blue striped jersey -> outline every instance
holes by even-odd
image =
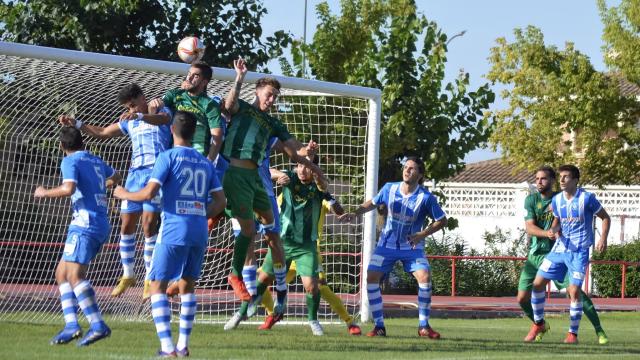
[[[213,164],[193,147],[176,146],[160,154],[150,176],[150,182],[155,182],[161,185],[163,200],[163,206],[161,232],[162,238],[157,241],[167,244],[174,245],[205,246],[208,237],[206,212],[209,193],[216,191],[223,191]],[[200,236],[191,238],[185,234],[192,234],[197,230],[201,230]]]
[[[170,124],[158,125],[153,125],[141,120],[127,120],[118,122],[121,131],[130,138],[132,146],[132,156],[130,168],[134,169],[153,166],[159,154],[169,148],[172,140]],[[159,112],[169,114],[171,117],[171,112],[167,107],[163,107]]]
[[[561,227],[561,236],[556,241],[552,250],[555,252],[574,252],[584,249],[588,249],[594,242],[593,221],[595,214],[601,210],[602,206],[596,198],[595,194],[588,192],[579,187],[571,200],[567,200],[563,192],[555,195],[552,201],[552,207],[554,216],[559,219]]]
[[[74,226],[82,228],[88,231],[101,234],[108,233],[110,229],[107,212],[106,179],[114,175],[114,169],[108,165],[100,158],[87,151],[77,151],[63,158],[61,166],[63,182],[74,182],[77,188],[71,197],[73,212],[73,216],[70,226]]]
[[[411,244],[408,241],[408,236],[422,230],[427,216],[436,221],[443,219],[446,215],[440,207],[435,197],[427,190],[423,186],[418,186],[414,192],[405,196],[400,190],[402,182],[394,182],[392,183],[387,183],[372,200],[373,205],[386,204],[388,212],[384,227],[381,232],[377,246],[391,249],[402,250],[412,250]],[[419,249],[424,248],[424,239],[415,247]]]
[[[273,183],[271,179],[270,170],[270,156],[271,150],[278,140],[278,137],[273,137],[267,142],[267,147],[265,151],[265,156],[258,169],[261,178],[267,195],[271,197],[275,197],[275,191],[274,193]]]

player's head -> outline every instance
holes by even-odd
[[[256,84],[256,89],[255,93],[257,98],[257,102],[260,110],[265,111],[269,110],[270,108],[275,102],[280,93],[281,86],[278,80],[274,78],[270,77],[263,77],[258,80]]]
[[[580,175],[579,169],[573,165],[563,165],[558,168],[558,172],[560,187],[563,191],[571,193],[575,192],[577,185],[579,181]]]
[[[80,131],[74,127],[65,126],[61,128],[59,135],[60,145],[63,151],[67,152],[71,152],[75,151],[82,150],[84,146],[82,136]]]
[[[133,83],[120,89],[117,96],[118,102],[126,108],[129,112],[134,113],[140,112],[145,113],[147,112],[147,102],[142,90],[137,84]]]
[[[191,93],[199,94],[205,92],[208,84],[212,77],[212,70],[210,66],[204,62],[199,61],[191,64],[188,73],[186,77],[186,86],[185,90]]]
[[[413,185],[422,183],[424,178],[425,168],[424,162],[419,158],[414,156],[406,157],[403,169],[403,182],[404,182],[410,185]]]
[[[172,132],[174,136],[186,141],[191,142],[196,129],[196,119],[193,113],[183,111],[176,111],[173,117],[172,128]]]
[[[312,171],[305,165],[298,162],[296,170],[298,177],[299,178],[301,182],[306,184],[311,182],[313,179]],[[319,157],[316,153],[313,157],[306,157],[316,165],[319,165]]]
[[[541,193],[546,193],[551,191],[554,184],[556,180],[556,171],[551,167],[546,165],[539,167],[536,171],[535,178],[535,182],[537,190]]]

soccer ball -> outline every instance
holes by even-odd
[[[190,64],[194,62],[199,61],[204,55],[205,47],[201,41],[196,37],[184,37],[179,43],[177,51],[178,55],[182,61]]]

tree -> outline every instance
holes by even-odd
[[[490,140],[494,147],[500,146],[505,160],[520,169],[533,170],[543,164],[558,166],[564,163],[576,163],[580,165],[582,182],[597,185],[616,183],[629,184],[636,181],[640,168],[640,134],[636,125],[639,107],[635,99],[621,95],[617,77],[596,71],[586,56],[575,49],[572,43],[567,43],[562,50],[545,44],[542,31],[529,25],[525,30],[515,29],[515,42],[509,43],[503,38],[497,39],[497,46],[491,49],[490,60],[492,67],[486,78],[494,82],[507,85],[501,96],[510,104],[506,109],[497,110],[490,114],[496,128]]]
[[[605,63],[615,69],[620,71],[626,79],[640,85],[640,67],[637,66],[637,59],[640,58],[640,0],[622,0],[618,7],[613,6],[608,8],[604,0],[598,0],[598,5],[604,26],[603,35],[603,39],[605,43],[603,47]]]
[[[307,57],[310,76],[317,79],[378,88],[382,90],[382,121],[380,167],[380,183],[398,179],[401,173],[397,162],[407,155],[420,155],[426,162],[426,177],[438,180],[445,179],[462,170],[464,156],[487,140],[492,128],[483,117],[483,113],[495,99],[487,83],[474,91],[468,91],[469,75],[462,72],[453,83],[444,84],[448,37],[436,24],[417,12],[415,2],[410,0],[341,0],[341,15],[333,15],[325,1],[315,8],[320,21],[311,43],[306,45],[295,39],[292,48],[293,66],[281,58],[284,71],[292,75],[305,76],[302,72],[303,53]],[[422,49],[417,51],[417,41],[422,41]]]
[[[208,63],[215,66],[227,67],[241,54],[254,69],[264,69],[267,61],[280,55],[290,41],[290,36],[281,30],[262,40],[261,18],[267,12],[260,0],[231,0],[209,1],[188,0],[176,1],[146,0],[72,0],[68,1],[46,0],[15,1],[0,2],[0,23],[4,23],[0,40],[63,48],[165,60],[179,60],[175,50],[180,39],[189,35],[199,36],[207,46],[204,59]]]

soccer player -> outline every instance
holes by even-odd
[[[164,201],[160,232],[152,260],[150,275],[151,283],[150,289],[152,314],[161,346],[158,355],[162,357],[189,356],[188,344],[193,324],[197,303],[194,291],[196,281],[200,275],[208,239],[207,222],[207,215],[215,215],[223,211],[226,201],[213,166],[207,159],[191,146],[191,140],[196,130],[196,117],[189,112],[177,111],[174,116],[172,127],[174,147],[159,156],[147,185],[137,192],[129,192],[120,186],[115,189],[114,196],[124,200],[142,201],[153,198],[162,188]],[[170,323],[171,312],[166,292],[168,281],[180,278],[178,282],[181,302],[178,344],[173,344]],[[212,201],[207,205],[209,197]]]
[[[577,186],[580,178],[579,169],[573,165],[564,165],[559,167],[560,187],[562,192],[554,196],[551,202],[554,220],[550,228],[547,232],[547,237],[556,239],[552,248],[541,263],[533,283],[533,290],[531,295],[534,323],[529,333],[525,338],[525,342],[531,342],[548,330],[548,326],[544,319],[545,287],[550,280],[563,281],[568,274],[570,284],[567,289],[571,301],[570,308],[570,327],[564,342],[572,344],[578,343],[578,329],[583,310],[580,289],[583,283],[586,269],[589,261],[589,248],[594,242],[593,223],[594,215],[599,217],[602,221],[602,230],[600,239],[596,244],[596,250],[602,252],[606,250],[608,233],[610,226],[610,218],[594,195]]]
[[[205,62],[196,62],[191,64],[185,80],[182,82],[181,87],[168,91],[162,99],[154,99],[151,104],[159,108],[165,106],[173,112],[180,110],[192,113],[196,118],[197,122],[196,129],[192,142],[193,147],[211,161],[216,161],[219,152],[221,147],[224,133],[224,127],[223,120],[221,116],[221,105],[217,97],[209,97],[207,94],[207,87],[212,78],[212,69]]]
[[[374,319],[375,327],[366,336],[386,336],[383,315],[383,304],[380,288],[380,280],[391,271],[396,261],[402,261],[405,271],[412,273],[418,282],[419,329],[417,335],[439,340],[440,334],[430,327],[429,320],[432,293],[430,267],[424,252],[425,238],[443,228],[447,222],[446,216],[439,206],[435,197],[421,185],[425,173],[424,163],[418,157],[408,157],[403,168],[403,182],[386,183],[373,199],[367,201],[352,213],[343,214],[339,219],[345,222],[385,204],[387,209],[387,219],[367,269],[367,288],[369,303]],[[422,228],[427,216],[433,220],[424,230]]]
[[[322,257],[320,253],[320,241],[325,218],[327,213],[331,212],[338,216],[344,215],[344,210],[340,203],[328,192],[323,200],[321,210],[317,226],[318,235],[317,239],[318,275],[319,290],[321,298],[328,302],[332,309],[346,323],[349,334],[354,335],[361,335],[361,329],[355,321],[354,317],[350,315],[341,300],[331,289],[327,284],[325,274],[322,267]],[[270,330],[276,323],[282,319],[283,315],[274,313],[273,300],[269,291],[266,289],[262,295],[262,304],[265,308],[268,314],[264,322],[259,328],[260,330]],[[272,172],[279,185],[286,185],[290,183],[290,177],[286,174],[272,168]],[[286,280],[287,284],[291,283],[295,278],[297,274],[297,267],[295,261],[292,261],[287,274]]]
[[[281,216],[281,236],[284,246],[286,269],[292,261],[296,261],[297,271],[300,275],[305,289],[309,324],[314,335],[323,335],[323,330],[317,318],[317,314],[320,302],[320,296],[318,284],[318,272],[319,262],[317,249],[318,229],[321,214],[322,202],[326,197],[327,181],[316,176],[303,164],[298,164],[295,172],[285,172],[286,176],[290,179],[289,183],[283,186],[282,193]],[[264,293],[275,276],[272,253],[271,249],[269,249],[262,266],[258,281],[258,297]],[[247,306],[241,306],[241,308],[225,326],[225,330],[234,329],[239,323],[247,314]],[[314,156],[313,163],[317,165],[318,156]]]
[[[59,286],[60,296],[65,323],[64,329],[51,339],[51,344],[65,344],[81,336],[82,331],[78,323],[77,314],[79,305],[90,324],[89,332],[76,344],[80,346],[87,346],[110,335],[111,331],[104,321],[97,303],[94,290],[86,275],[89,265],[109,236],[110,228],[107,212],[106,188],[120,182],[121,178],[115,171],[98,157],[85,150],[81,133],[76,128],[64,126],[60,131],[60,145],[65,154],[61,165],[63,181],[60,186],[48,189],[38,185],[34,193],[35,198],[50,198],[71,197],[73,212],[73,217],[68,230],[62,257],[56,269],[55,276]]]
[[[553,196],[557,194],[551,189],[556,180],[556,174],[554,169],[548,166],[543,166],[536,171],[535,180],[538,192],[528,195],[525,201],[525,225],[527,234],[531,236],[531,242],[528,256],[520,276],[517,298],[521,307],[528,318],[534,321],[533,310],[531,303],[531,292],[536,274],[542,262],[551,249],[555,240],[549,238],[548,231],[551,227],[554,218],[551,203]],[[600,344],[608,344],[608,339],[602,327],[596,310],[591,300],[580,288],[583,311],[592,323],[595,329]],[[568,288],[570,279],[566,276],[562,282],[554,281],[558,289]],[[540,340],[543,333],[533,340]]]
[[[136,192],[147,184],[153,166],[159,154],[170,147],[171,139],[170,129],[171,111],[167,108],[149,108],[142,90],[137,84],[130,84],[121,89],[118,93],[118,101],[128,110],[121,116],[119,121],[105,127],[90,125],[66,115],[62,115],[59,120],[63,125],[73,126],[95,138],[104,139],[125,136],[130,137],[132,148],[132,157],[130,167],[125,186],[129,191]],[[144,237],[144,247],[145,279],[143,293],[143,299],[147,299],[149,295],[149,285],[148,276],[151,258],[157,237],[159,216],[161,209],[161,197],[159,195],[145,202],[123,201],[121,205],[121,232],[119,245],[123,274],[117,286],[113,289],[111,296],[117,297],[121,295],[130,287],[134,286],[136,282],[134,271],[135,249],[135,234],[138,223],[141,218]]]
[[[228,205],[232,216],[239,222],[241,230],[235,239],[231,274],[228,279],[236,294],[241,299],[246,296],[246,290],[242,281],[242,271],[248,248],[256,232],[254,217],[254,211],[267,232],[275,226],[273,211],[258,171],[258,166],[263,160],[269,139],[276,136],[281,142],[285,154],[295,162],[304,164],[320,177],[324,177],[319,167],[296,152],[302,148],[302,144],[290,135],[284,124],[277,118],[270,116],[268,112],[279,94],[280,84],[276,79],[267,77],[258,80],[256,84],[256,98],[252,104],[238,99],[243,80],[248,70],[243,59],[234,60],[236,75],[235,83],[225,101],[225,108],[231,117],[223,148],[223,156],[229,160],[229,167],[224,175],[223,186],[228,198]],[[273,255],[277,282],[276,287],[285,289],[278,292],[277,307],[279,311],[284,311],[286,295],[286,272],[283,254],[276,251]],[[274,249],[282,248],[279,237],[274,236],[270,241],[270,247]]]

